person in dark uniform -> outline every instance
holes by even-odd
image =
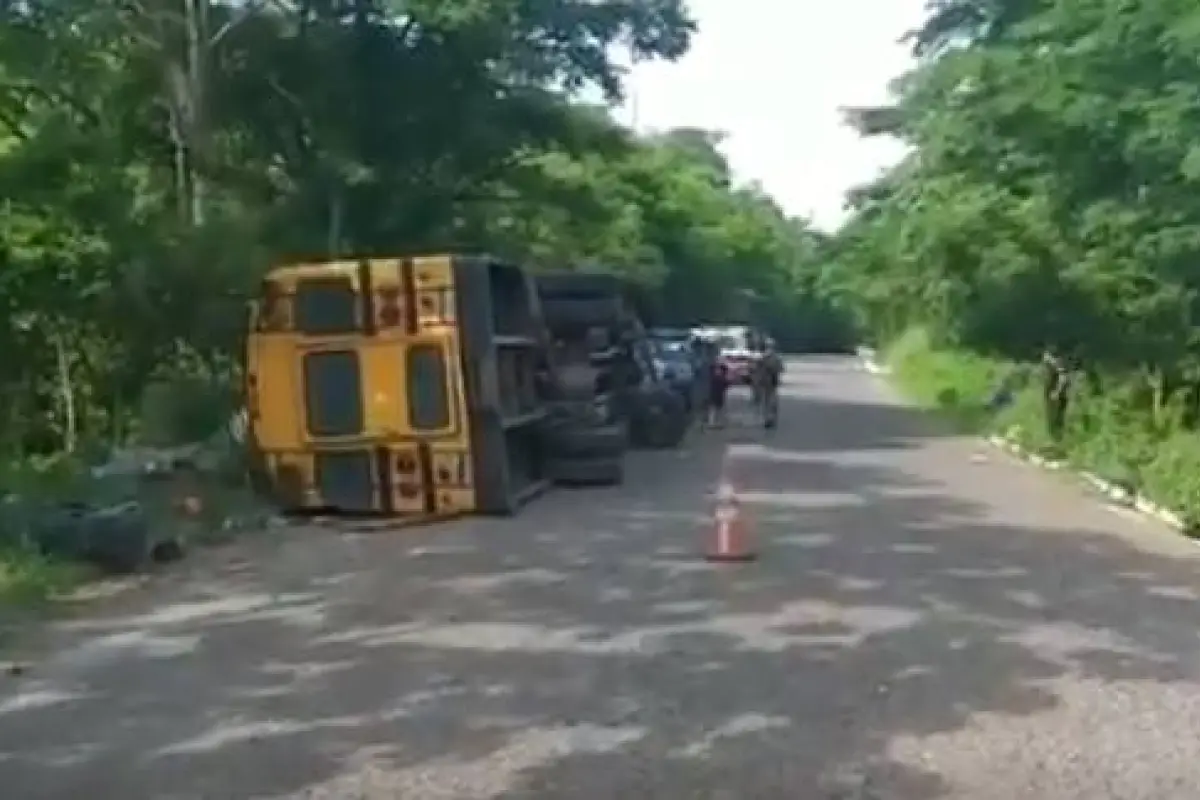
[[[712,409],[711,394],[711,372],[713,365],[713,357],[709,342],[697,335],[693,340],[694,365],[697,400],[698,418],[701,426],[707,425],[710,418]]]
[[[783,363],[772,339],[764,343],[763,353],[755,365],[753,378],[759,403],[758,410],[764,427],[773,428],[778,424],[778,411],[779,389],[782,381]]]
[[[1070,391],[1071,373],[1062,357],[1053,348],[1046,348],[1043,353],[1042,362],[1042,374],[1043,396],[1047,431],[1052,441],[1057,444],[1061,443],[1064,431]]]
[[[731,379],[728,366],[722,359],[714,359],[709,370],[709,411],[708,422],[711,427],[723,427],[727,421],[726,410],[726,401]]]

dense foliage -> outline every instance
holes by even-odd
[[[694,27],[681,0],[488,0],[176,0],[163,4],[31,0],[0,6],[0,255],[0,353],[0,447],[21,452],[67,450],[153,433],[158,438],[212,427],[229,404],[200,387],[223,384],[236,355],[245,299],[270,264],[295,258],[448,249],[490,250],[548,269],[600,265],[670,293],[676,316],[714,316],[756,313],[787,320],[816,243],[803,222],[787,219],[761,190],[734,187],[714,134],[689,129],[641,139],[613,123],[605,111],[571,101],[586,86],[619,98],[622,74],[612,57],[676,59],[686,52]],[[163,421],[148,409],[161,383],[193,381]]]
[[[865,134],[897,134],[913,147],[907,159],[876,183],[855,193],[856,215],[839,235],[837,266],[825,275],[830,286],[879,340],[892,341],[903,334],[905,359],[922,349],[935,360],[958,352],[963,370],[937,370],[944,386],[932,393],[960,404],[982,404],[988,387],[1015,361],[1030,361],[1046,346],[1061,350],[1088,375],[1077,387],[1065,442],[1059,443],[1073,458],[1148,488],[1193,511],[1200,510],[1199,457],[1193,429],[1200,399],[1200,260],[1200,9],[1184,0],[1129,3],[1122,0],[939,0],[913,39],[921,65],[898,82],[894,107],[855,110],[853,120]],[[1019,424],[1026,438],[1040,438],[1037,403],[1025,396],[998,424]],[[950,385],[958,372],[970,374],[972,398]]]

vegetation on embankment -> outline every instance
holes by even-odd
[[[0,496],[13,493],[35,460],[64,459],[78,468],[128,444],[173,444],[207,438],[238,404],[237,373],[245,303],[267,267],[282,261],[404,251],[487,250],[539,268],[600,267],[631,277],[660,298],[661,322],[749,315],[770,321],[784,342],[836,344],[845,331],[813,289],[825,242],[803,219],[788,218],[759,187],[738,185],[720,151],[720,133],[688,129],[639,136],[614,122],[606,108],[579,104],[581,90],[598,89],[613,102],[623,93],[621,61],[680,58],[695,32],[682,0],[529,3],[423,0],[288,4],[210,0],[164,8],[77,0],[49,3],[33,0],[0,11],[0,256]],[[4,553],[25,552],[27,529],[0,516],[0,544]],[[27,563],[0,556],[7,574],[36,574],[42,562],[33,554]]]
[[[77,585],[80,581],[93,574],[83,566],[46,557],[27,549],[13,550],[0,550],[0,608],[7,606],[29,607],[36,606],[63,594]]]
[[[1157,415],[1148,411],[1137,396],[1121,386],[1103,392],[1085,379],[1073,391],[1062,441],[1054,442],[1047,433],[1041,383],[1036,364],[985,357],[970,351],[935,345],[924,330],[912,329],[901,336],[883,353],[897,387],[914,401],[945,414],[965,431],[1000,436],[1031,452],[1069,462],[1074,468],[1094,474],[1166,507],[1181,518],[1190,531],[1200,522],[1200,438],[1185,422],[1178,407],[1164,406]],[[1011,401],[1000,405],[990,405],[1005,382],[1012,390]]]
[[[854,193],[855,216],[837,236],[835,261],[823,281],[875,342],[890,343],[899,379],[916,398],[949,406],[960,420],[1016,433],[1035,449],[1047,447],[1041,399],[1033,385],[1019,392],[1014,405],[995,418],[980,411],[1001,375],[1016,367],[1028,378],[1043,347],[1054,347],[1079,369],[1060,449],[1081,466],[1136,487],[1191,519],[1200,519],[1200,139],[1200,36],[1194,3],[1042,2],[956,0],[938,5],[912,40],[923,61],[899,83],[891,106],[854,110],[850,119],[866,134],[895,134],[911,146],[910,156],[879,180]]]

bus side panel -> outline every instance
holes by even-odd
[[[412,284],[417,312],[417,328],[422,331],[431,330],[455,329],[458,325],[458,306],[456,292],[456,273],[453,258],[444,256],[415,258],[411,260]]]
[[[512,512],[503,431],[499,411],[499,388],[497,379],[496,358],[492,329],[492,296],[487,264],[480,259],[461,258],[455,260],[454,268],[463,393],[472,423],[470,432],[471,462],[477,511],[491,514]]]
[[[320,511],[329,510],[352,513],[377,513],[386,507],[374,466],[373,451],[369,449],[321,448],[265,454],[279,503],[285,511]]]
[[[386,509],[385,503],[379,480],[380,476],[374,450],[370,448],[344,449],[323,448],[312,452],[313,469],[312,478],[315,496],[314,505],[320,508],[327,508],[350,513],[377,513]]]
[[[296,379],[302,392],[296,401],[303,411],[303,420],[319,418],[330,423],[317,430],[303,429],[303,442],[313,446],[335,446],[370,441],[388,442],[401,438],[454,436],[465,422],[465,409],[457,399],[459,378],[457,336],[449,334],[379,339],[347,338],[334,344],[327,341],[297,349]],[[332,365],[335,358],[341,358],[342,369],[314,369],[317,359]],[[329,421],[325,408],[336,413],[337,421]]]
[[[315,491],[314,458],[310,453],[289,450],[281,452],[265,452],[264,456],[268,472],[271,476],[274,499],[285,512],[294,512],[323,507],[322,501]]]
[[[287,334],[251,334],[247,340],[247,363],[248,403],[251,410],[250,426],[251,434],[258,448],[264,451],[278,451],[295,450],[301,447],[301,417],[302,407],[295,378],[294,364],[297,350],[296,338]]]
[[[256,375],[263,413],[256,429],[277,484],[286,489],[285,507],[293,510],[335,508],[348,511],[375,510],[413,519],[456,516],[479,508],[479,462],[500,467],[499,496],[507,484],[502,431],[489,424],[489,435],[476,437],[471,398],[480,394],[494,418],[497,400],[490,296],[486,261],[471,271],[482,294],[476,297],[473,331],[463,330],[456,258],[429,257],[338,263],[335,276],[354,279],[355,290],[370,289],[375,293],[375,333],[350,335],[331,330],[300,335],[253,336],[248,349],[248,370]],[[473,394],[466,341],[473,336],[481,346],[489,390]],[[301,279],[329,277],[319,265],[305,266],[283,274],[285,291],[295,292]],[[397,300],[414,316],[400,325],[378,315]],[[351,418],[360,398],[362,413],[356,425]],[[346,365],[351,355],[357,363],[357,375]]]
[[[465,436],[469,427],[469,417],[464,398],[459,339],[454,331],[441,334],[370,342],[359,348],[366,422],[364,435],[386,441],[402,438],[428,439]]]
[[[373,259],[369,263],[371,289],[376,295],[373,306],[376,310],[375,328],[386,333],[395,330],[395,322],[385,318],[389,304],[399,302],[403,330],[409,335],[443,332],[456,329],[458,322],[458,312],[455,291],[455,274],[453,258],[446,256],[430,256],[405,259]]]
[[[391,439],[410,435],[407,405],[404,391],[405,381],[405,344],[397,341],[378,341],[365,344],[359,348],[365,411],[365,435],[382,439]]]
[[[449,515],[471,513],[476,511],[475,487],[470,448],[461,442],[439,442],[432,445],[433,472],[437,508],[439,513]]]
[[[375,415],[371,431],[390,443],[383,468],[390,472],[391,510],[399,516],[454,516],[476,510],[469,416],[461,366],[461,352],[457,332],[450,330],[441,335],[427,335],[405,340],[397,340],[368,347],[374,354],[364,361],[371,375],[369,392],[386,399],[386,411],[395,426],[385,432],[375,426],[384,414]],[[419,350],[427,357],[436,354],[442,367],[436,371],[413,369],[413,360]]]
[[[470,450],[460,442],[448,441],[428,443],[405,443],[388,448],[394,464],[393,509],[398,516],[414,516],[453,517],[474,512],[476,508]],[[430,484],[426,484],[421,464],[422,450],[430,457],[429,472]]]
[[[435,501],[439,512],[449,514],[470,513],[478,510],[476,478],[473,458],[474,450],[472,431],[475,425],[468,406],[462,355],[461,337],[458,330],[447,332],[446,340],[448,395],[453,406],[452,415],[457,421],[455,435],[430,443],[430,452],[432,464],[431,474],[434,484]]]

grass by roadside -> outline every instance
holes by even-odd
[[[7,459],[0,468],[0,590],[0,613],[9,618],[13,613],[42,609],[53,599],[71,591],[95,574],[94,570],[85,565],[49,556],[41,552],[28,538],[30,507],[48,498],[64,497],[74,492],[78,471],[76,465],[63,458],[31,458],[27,459]]]
[[[54,613],[58,601],[67,598],[76,590],[97,576],[97,572],[87,565],[47,557],[29,548],[6,546],[0,548],[0,658],[6,655],[23,623],[42,618],[47,613]]]
[[[96,573],[87,566],[47,557],[27,548],[11,547],[0,550],[0,607],[37,608],[77,587]]]
[[[890,369],[895,383],[905,395],[923,407],[937,410],[963,432],[982,432],[988,429],[993,420],[984,406],[994,388],[1014,366],[962,352],[936,349],[922,331],[914,330],[899,338],[881,353],[882,360]]]
[[[139,572],[157,562],[175,560],[196,547],[221,543],[243,532],[267,527],[272,515],[251,490],[246,480],[244,460],[236,449],[218,440],[208,445],[163,450],[125,451],[96,470],[68,457],[10,460],[0,467],[0,624],[59,606],[56,601],[75,599],[85,584],[111,573]]]
[[[1173,402],[1160,403],[1157,408],[1147,407],[1145,392],[1119,383],[1103,393],[1081,381],[1073,393],[1063,442],[1056,446],[1046,432],[1036,366],[986,357],[973,353],[937,347],[923,331],[912,329],[882,351],[881,359],[890,368],[896,388],[918,404],[939,411],[964,432],[1003,436],[1029,452],[1066,461],[1073,467],[1096,475],[1171,510],[1183,520],[1188,530],[1195,530],[1200,521],[1200,433],[1185,428],[1181,411]],[[1003,382],[1012,388],[1011,402],[996,410],[989,408],[989,402]]]

